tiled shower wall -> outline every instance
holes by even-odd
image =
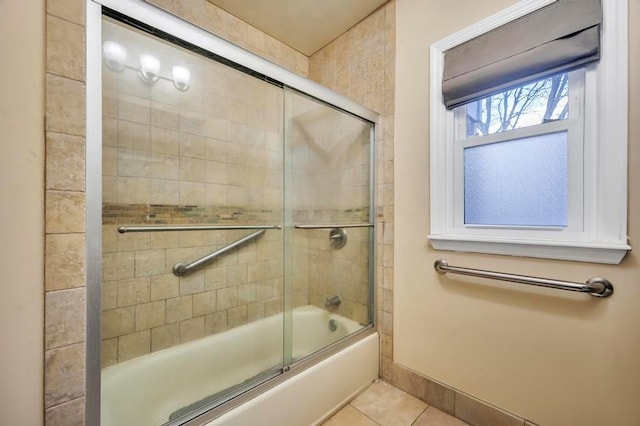
[[[162,78],[150,85],[139,78],[134,67],[117,72],[103,66],[103,256],[102,279],[102,365],[106,366],[245,324],[282,311],[282,231],[270,230],[258,239],[183,277],[172,274],[173,264],[191,262],[246,235],[252,231],[163,232],[118,234],[117,227],[122,225],[159,224],[279,225],[281,221],[282,187],[282,91],[277,87],[113,23],[105,23],[105,39],[123,40],[128,50],[149,52],[174,63],[186,64],[191,73],[190,88],[184,92],[177,90],[171,80]],[[309,304],[305,281],[299,281],[303,286],[293,290],[293,307]]]
[[[86,275],[84,154],[85,142],[85,0],[47,0],[46,121],[46,225],[45,342],[45,420],[48,426],[67,426],[84,425],[85,383],[85,299]],[[393,1],[356,27],[356,33],[351,32],[337,40],[325,51],[326,79],[319,74],[317,54],[312,67],[313,78],[382,113],[381,130],[378,134],[378,203],[380,207],[376,221],[378,243],[378,323],[383,337],[382,375],[389,376],[391,349],[392,230],[388,225],[392,223],[393,91],[394,6]],[[204,0],[149,0],[155,4],[303,76],[309,76],[309,59]],[[336,42],[340,45],[341,73],[330,64],[336,59]],[[296,243],[309,246],[301,238]],[[303,265],[309,259],[301,259]]]
[[[47,0],[46,41],[46,247],[45,258],[45,423],[49,426],[79,426],[85,424],[85,340],[86,318],[85,290],[86,286],[85,185],[85,0]],[[178,2],[156,1],[161,7],[164,3],[183,11],[182,15],[205,28],[301,75],[308,76],[308,58],[203,0]]]
[[[377,210],[375,219],[377,248],[376,275],[376,319],[381,337],[380,376],[390,381],[393,380],[392,346],[393,282],[393,176],[394,156],[393,152],[394,136],[393,128],[394,114],[395,48],[395,1],[390,1],[357,25],[315,54],[310,59],[310,78],[337,92],[342,94],[380,113],[380,127],[377,134],[376,183]]]

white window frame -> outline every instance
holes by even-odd
[[[446,109],[442,95],[442,81],[445,51],[547,5],[556,0],[524,0],[512,6],[430,46],[430,102],[431,120],[430,143],[430,206],[431,229],[428,238],[434,249],[618,264],[630,248],[627,244],[627,54],[627,0],[603,0],[602,45],[601,60],[595,65],[588,66],[585,73],[584,108],[584,135],[582,172],[583,184],[581,224],[566,229],[560,228],[487,227],[465,225],[461,219],[461,171],[454,166],[461,149],[455,147],[456,129],[455,113]],[[579,201],[569,199],[574,207]]]

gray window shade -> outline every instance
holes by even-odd
[[[450,109],[508,88],[552,74],[569,70],[600,59],[600,40],[599,27],[602,18],[601,0],[559,0],[551,4],[444,52],[443,94],[446,107]]]

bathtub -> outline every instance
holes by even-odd
[[[101,376],[101,426],[158,426],[167,422],[175,412],[268,370],[276,371],[282,365],[282,315],[276,315],[228,331],[130,360],[103,369]],[[274,387],[253,399],[213,420],[209,425],[275,424],[279,425],[304,426],[316,423],[329,415],[377,377],[378,365],[378,335],[374,333]],[[293,341],[292,356],[296,360],[360,329],[360,325],[348,319],[313,306],[306,306],[293,310]],[[331,331],[328,325],[334,319],[338,329]]]

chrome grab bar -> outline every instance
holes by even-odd
[[[297,229],[319,229],[342,228],[355,228],[374,227],[374,224],[368,223],[352,223],[350,224],[309,224],[311,225],[303,224],[296,224],[293,226]]]
[[[434,267],[437,272],[443,274],[447,272],[475,277],[486,278],[544,287],[587,293],[595,297],[608,297],[612,295],[614,291],[613,285],[607,280],[603,278],[590,278],[584,283],[579,283],[527,276],[460,267],[448,265],[446,259],[441,259],[434,262]]]
[[[162,226],[121,226],[117,229],[120,234],[135,232],[161,232],[176,231],[221,230],[247,230],[260,229],[264,230],[273,229],[281,229],[281,226],[277,225],[166,225]]]
[[[260,236],[266,232],[266,229],[261,229],[256,231],[213,252],[203,257],[188,264],[178,263],[174,265],[172,270],[175,276],[183,276],[193,271],[238,247]]]

